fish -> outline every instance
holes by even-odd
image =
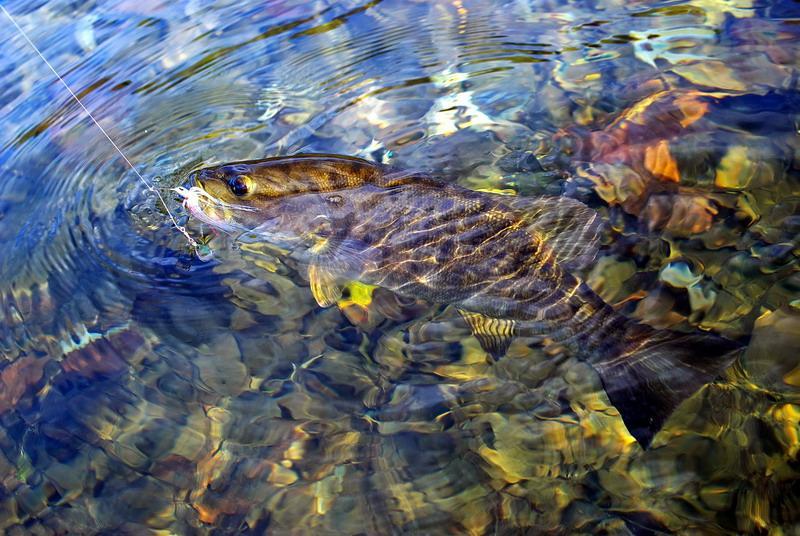
[[[402,296],[455,307],[491,360],[501,359],[515,337],[537,337],[549,344],[572,350],[597,371],[607,394],[632,436],[646,449],[678,405],[725,370],[737,356],[742,344],[710,333],[658,330],[622,315],[601,299],[578,275],[592,264],[599,251],[603,222],[596,210],[568,197],[520,197],[471,190],[418,171],[401,170],[354,157],[323,154],[306,154],[231,163],[199,169],[188,176],[189,189],[183,189],[184,203],[191,215],[225,232],[265,241],[306,268],[311,292],[321,307],[335,305],[350,280],[377,286]]]

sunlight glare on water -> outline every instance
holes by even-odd
[[[800,224],[800,3],[749,0],[617,1],[291,1],[115,0],[106,2],[9,0],[3,4],[135,167],[212,257],[195,255],[160,204],[9,21],[0,18],[0,428],[0,532],[11,534],[194,533],[536,533],[760,532],[786,535],[800,529],[800,275],[798,271]],[[264,244],[230,238],[187,216],[176,193],[192,170],[214,164],[304,152],[346,154],[427,173],[472,189],[519,196],[564,195],[593,206],[608,225],[602,254],[582,276],[616,310],[658,328],[712,331],[748,345],[743,357],[684,404],[646,451],[632,439],[589,364],[571,355],[550,355],[535,344],[514,343],[505,358],[492,364],[452,307],[394,301],[383,292],[354,282],[336,306],[323,309],[313,299],[306,276]]]

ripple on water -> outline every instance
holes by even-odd
[[[162,192],[182,223],[187,219],[168,191],[201,165],[304,150],[356,154],[411,168],[424,168],[473,188],[581,197],[602,211],[618,233],[588,280],[619,308],[659,325],[678,325],[754,335],[748,355],[721,380],[701,391],[669,424],[646,454],[632,441],[589,366],[566,354],[545,355],[532,340],[515,340],[506,359],[491,365],[454,311],[374,293],[364,302],[319,309],[301,270],[250,245],[214,238],[215,260],[203,263],[192,257],[162,208],[19,36],[0,24],[0,117],[0,530],[170,532],[267,531],[478,533],[497,531],[610,532],[720,530],[747,532],[798,523],[796,466],[798,429],[797,370],[781,353],[796,344],[797,258],[796,102],[797,30],[789,7],[691,1],[650,5],[571,1],[519,2],[277,1],[265,3],[134,0],[97,3],[12,1],[4,3],[143,175]],[[719,212],[706,234],[648,233],[634,205],[640,184],[657,189],[651,213],[702,197]],[[680,182],[613,172],[615,165],[646,171],[646,142],[672,151]],[[588,161],[607,174],[577,176],[576,153],[593,150]],[[532,156],[564,149],[570,157],[545,159],[547,171]],[[572,145],[552,142],[555,132],[573,134]],[[597,149],[606,138],[623,139],[627,152],[609,144]],[[636,120],[645,137],[625,139]]]

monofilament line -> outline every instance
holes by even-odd
[[[23,37],[64,86],[72,97],[100,130],[139,179],[148,190],[156,195],[164,207],[174,227],[185,236],[191,246],[197,250],[198,244],[189,234],[185,227],[180,225],[170,210],[165,200],[157,189],[148,182],[133,165],[114,141],[63,79],[31,40],[26,33],[1,3],[0,8],[6,16],[16,28]]]

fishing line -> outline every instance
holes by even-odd
[[[177,230],[186,237],[189,244],[195,251],[199,251],[200,246],[196,240],[190,236],[185,227],[179,224],[158,189],[149,183],[134,166],[106,131],[49,62],[3,5],[0,5],[0,9],[12,23],[27,42],[64,86],[72,97],[80,106],[86,114],[94,123],[123,159],[132,170],[145,187],[151,192],[155,194],[164,207],[172,223]]]

